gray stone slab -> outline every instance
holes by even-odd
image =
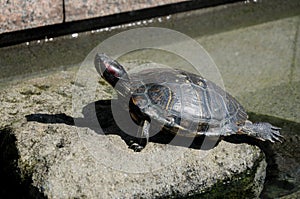
[[[21,82],[2,89],[0,96],[2,100],[0,112],[2,117],[0,124],[0,134],[5,137],[5,128],[12,128],[12,134],[16,139],[15,146],[18,151],[18,169],[21,174],[21,178],[25,178],[32,180],[31,185],[41,194],[51,198],[129,198],[140,197],[144,198],[163,197],[182,197],[194,195],[209,197],[220,197],[225,194],[229,197],[243,196],[248,197],[258,197],[262,189],[265,176],[266,163],[260,148],[246,144],[233,144],[222,141],[218,146],[210,150],[202,150],[173,145],[154,143],[150,142],[142,152],[136,153],[129,149],[125,142],[118,135],[100,135],[90,128],[72,126],[64,124],[43,124],[35,122],[27,122],[24,115],[39,113],[51,115],[62,113],[72,116],[72,100],[75,71],[64,71],[43,77]],[[97,87],[96,100],[109,97],[112,93],[107,93],[108,87],[96,81]],[[2,152],[3,156],[11,149],[6,146]],[[83,84],[78,87],[85,88]],[[5,139],[0,141],[5,144]],[[117,132],[113,128],[111,132]],[[13,146],[10,142],[7,146]]]

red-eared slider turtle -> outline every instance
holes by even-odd
[[[212,82],[198,75],[181,70],[165,68],[156,68],[144,70],[129,76],[123,67],[117,61],[113,60],[104,54],[97,54],[94,63],[97,71],[117,92],[122,103],[129,103],[129,111],[133,120],[143,128],[141,128],[140,136],[146,139],[148,143],[150,124],[154,121],[160,124],[164,129],[181,136],[196,136],[200,135],[211,136],[226,136],[234,134],[244,134],[263,141],[267,140],[271,142],[280,141],[281,136],[278,128],[268,123],[253,123],[248,120],[248,116],[240,103],[234,98]],[[132,147],[139,151],[142,147],[134,144]]]

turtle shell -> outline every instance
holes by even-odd
[[[131,92],[130,111],[133,120],[139,123],[144,120],[159,121],[164,127],[171,131],[187,136],[201,135],[210,130],[216,131],[221,129],[225,125],[229,123],[242,124],[246,121],[248,117],[244,109],[238,101],[214,83],[198,75],[184,71],[165,68],[154,68],[130,75]],[[172,125],[166,126],[163,121],[173,121]],[[176,125],[181,127],[186,130],[179,130],[179,128],[172,128]]]

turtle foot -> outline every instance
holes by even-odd
[[[268,140],[269,141],[273,143],[276,142],[282,142],[283,137],[280,133],[279,130],[282,128],[276,127],[268,123],[256,123],[246,122],[245,126],[242,127],[241,131],[244,133],[261,140],[264,141]]]
[[[141,152],[144,147],[138,144],[138,143],[134,143],[130,145],[129,148],[134,150],[134,152]]]

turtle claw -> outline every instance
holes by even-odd
[[[242,128],[242,132],[249,135],[250,136],[254,137],[263,141],[265,141],[267,140],[273,143],[278,142],[282,143],[283,136],[281,135],[279,131],[282,128],[276,127],[268,123],[254,123],[247,122]]]
[[[280,134],[278,131],[274,131],[273,133],[272,131],[272,138],[271,138],[273,141],[273,143],[277,141],[281,143],[284,141],[281,141],[285,138],[281,135]]]
[[[282,143],[281,137],[282,138],[284,137],[280,135],[279,135],[276,133],[272,133],[274,132],[270,133],[269,135],[264,138],[263,139],[262,137],[263,141],[268,140],[273,143],[278,142]]]
[[[266,140],[268,140],[273,143],[278,142],[282,143],[283,136],[281,135],[279,131],[282,128],[276,127],[268,123],[257,123],[263,126],[264,132],[260,132],[260,136],[261,136]]]

